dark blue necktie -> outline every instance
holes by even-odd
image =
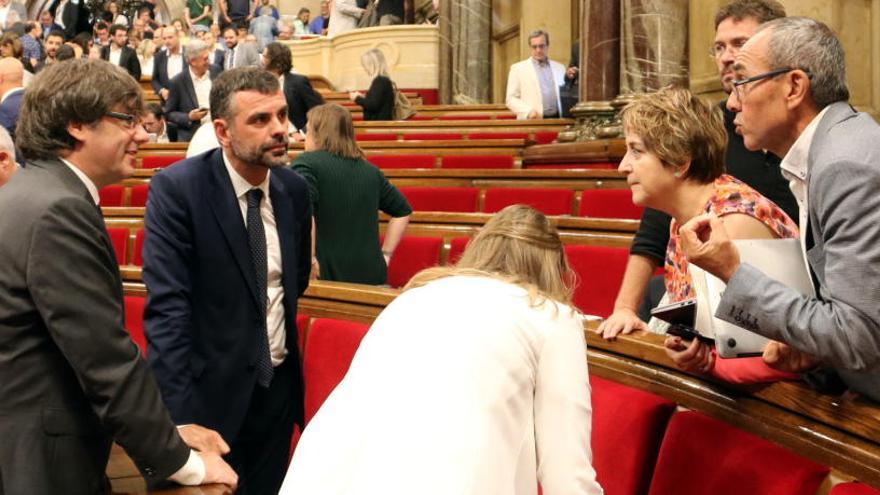
[[[259,189],[251,189],[246,193],[247,203],[247,229],[249,241],[255,272],[256,287],[259,301],[259,307],[261,314],[261,325],[258,326],[260,347],[257,364],[257,384],[267,388],[271,382],[274,372],[270,356],[266,323],[267,301],[267,252],[266,239],[260,211],[260,205],[263,195],[263,191]]]

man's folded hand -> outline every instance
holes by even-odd
[[[221,455],[229,453],[230,449],[228,445],[219,433],[215,431],[196,424],[189,424],[178,427],[178,432],[183,440],[188,446],[202,453],[211,452]]]

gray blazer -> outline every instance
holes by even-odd
[[[148,365],[123,327],[123,294],[115,256],[100,213],[84,185],[66,165],[56,160],[28,162],[0,191],[0,337],[0,493],[81,494],[103,493],[106,481],[104,475],[112,441],[118,442],[129,454],[151,487],[181,468],[190,454],[165,409]]]
[[[750,265],[742,265],[730,281],[715,315],[734,324],[747,323],[750,329],[769,338],[787,343],[799,350],[818,356],[834,367],[852,389],[880,402],[880,193],[880,126],[867,114],[855,112],[846,101],[830,105],[818,125],[808,154],[808,204],[809,232],[804,228],[800,235],[812,235],[814,245],[806,254],[810,271],[818,282],[819,298],[808,298],[771,279]]]

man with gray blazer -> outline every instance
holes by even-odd
[[[769,366],[826,378],[833,369],[846,387],[880,402],[880,199],[880,126],[870,116],[855,111],[848,103],[843,47],[832,31],[820,21],[801,17],[788,17],[763,24],[736,56],[734,90],[726,105],[738,114],[734,121],[748,149],[765,149],[783,158],[781,167],[800,206],[801,245],[817,296],[808,297],[772,279],[750,265],[741,262],[719,219],[702,215],[685,224],[681,230],[683,248],[689,260],[728,283],[715,316],[780,342],[768,344],[763,356]],[[704,364],[696,353],[690,363],[696,369]]]
[[[125,71],[102,60],[78,60],[47,66],[29,85],[18,127],[18,144],[28,162],[0,192],[0,310],[0,494],[95,494],[110,490],[104,473],[113,441],[123,446],[151,488],[169,479],[183,484],[224,483],[234,487],[238,480],[219,454],[229,450],[217,432],[194,425],[178,429],[171,420],[148,366],[123,326],[123,292],[116,260],[98,204],[98,189],[133,175],[137,147],[148,139],[139,119],[143,94],[138,84]]]

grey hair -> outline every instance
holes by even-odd
[[[9,133],[4,127],[0,126],[0,149],[5,150],[10,156],[12,161],[15,162],[16,160],[15,151],[15,147],[12,139]]]
[[[203,41],[199,39],[194,39],[187,43],[185,51],[187,60],[192,60],[196,58],[208,50],[208,45]]]
[[[811,74],[810,95],[819,109],[839,101],[847,101],[850,96],[846,81],[846,69],[844,49],[836,35],[826,24],[814,19],[803,17],[787,17],[774,20],[761,25],[755,34],[768,30],[768,45],[766,57],[770,68],[799,68]]]
[[[374,78],[377,76],[382,76],[389,77],[387,63],[383,53],[378,48],[373,48],[364,53],[361,57],[361,63],[370,78]]]
[[[527,41],[529,44],[531,39],[541,36],[544,36],[546,45],[550,46],[550,40],[549,33],[541,29],[535,29],[528,34]]]

